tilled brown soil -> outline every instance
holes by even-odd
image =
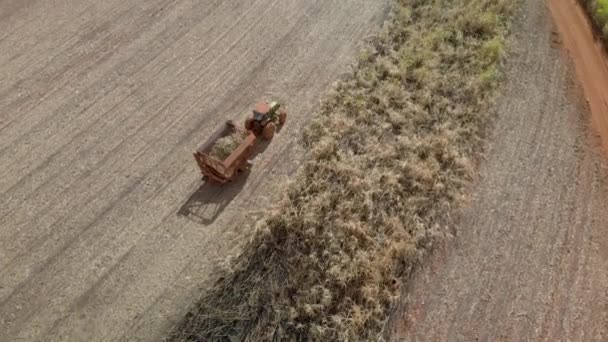
[[[478,183],[474,186],[471,202],[457,220],[458,226],[455,237],[437,250],[427,266],[415,276],[410,295],[393,322],[393,340],[466,341],[606,341],[608,337],[608,189],[605,160],[587,110],[568,56],[560,46],[559,37],[544,1],[527,0],[516,28],[515,54],[509,63],[504,93],[498,103],[498,116]]]
[[[357,0],[342,2],[327,1],[231,0],[35,1],[0,1],[0,340],[117,340],[158,339],[184,312],[222,257],[234,252],[232,248],[249,235],[250,211],[262,212],[270,205],[277,180],[291,173],[299,158],[295,140],[323,91],[343,72],[358,50],[358,43],[384,20],[387,2]],[[286,126],[269,145],[262,146],[251,173],[228,188],[202,184],[191,151],[226,119],[242,120],[255,101],[271,96],[286,101],[290,115]]]

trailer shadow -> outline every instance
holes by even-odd
[[[188,199],[178,210],[177,215],[184,217],[200,224],[207,225],[212,224],[217,218],[241,191],[246,183],[250,174],[250,170],[246,170],[233,181],[222,185],[209,181],[205,181]],[[253,160],[260,154],[264,152],[272,142],[260,139],[256,144],[252,153],[251,158]]]
[[[205,181],[188,199],[181,207],[176,215],[181,216],[200,224],[208,225],[214,222],[241,190],[244,186],[250,171],[246,171],[232,182],[224,184],[218,184],[213,182]]]

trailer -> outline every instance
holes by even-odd
[[[228,121],[223,125],[194,152],[194,157],[200,169],[204,179],[208,179],[223,184],[232,180],[247,169],[251,165],[249,159],[252,153],[254,145],[257,139],[254,133],[238,127],[231,121]],[[223,161],[213,157],[210,153],[215,143],[220,139],[235,133],[242,133],[245,137],[238,147]]]

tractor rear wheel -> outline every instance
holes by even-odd
[[[275,134],[276,126],[273,122],[270,122],[266,124],[263,130],[263,134],[264,139],[269,140],[271,140]]]
[[[286,121],[287,117],[287,113],[283,111],[281,112],[280,112],[278,117],[279,119],[279,123],[280,125],[284,125]]]
[[[254,129],[254,119],[250,117],[245,120],[245,129],[250,131]]]

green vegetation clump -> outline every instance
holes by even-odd
[[[584,6],[588,11],[594,22],[594,23],[601,33],[604,40],[608,42],[608,0],[580,0]]]
[[[287,188],[283,199],[258,226],[256,233],[233,263],[230,271],[222,276],[193,306],[186,317],[171,332],[169,340],[184,341],[352,341],[380,339],[390,311],[399,298],[400,290],[436,237],[444,234],[451,213],[462,204],[467,188],[475,174],[475,165],[480,153],[505,50],[504,43],[517,2],[509,0],[395,0],[391,17],[385,28],[360,56],[350,77],[336,85],[304,134],[303,143],[308,151],[299,170]]]

